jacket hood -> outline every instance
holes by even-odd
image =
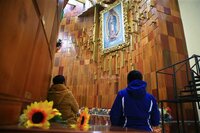
[[[133,80],[133,81],[129,83],[127,89],[126,89],[129,95],[130,95],[135,98],[143,98],[146,94],[146,89],[147,83],[145,81],[139,80]]]
[[[63,91],[67,89],[65,85],[63,84],[55,84],[53,85],[52,85],[49,91]]]

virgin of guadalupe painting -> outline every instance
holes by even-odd
[[[110,41],[114,41],[117,37],[120,29],[118,28],[120,27],[119,24],[119,16],[117,16],[117,14],[114,10],[110,10],[109,15],[107,20],[109,21],[105,24],[108,24],[106,25],[108,30],[106,31],[107,35],[107,37],[108,37]]]
[[[102,37],[103,49],[104,51],[112,49],[124,43],[125,43],[125,31],[124,26],[123,9],[123,5],[122,3],[118,3],[108,8],[107,10],[103,11],[102,16]]]

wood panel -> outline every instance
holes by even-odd
[[[0,70],[0,83],[1,81],[0,90],[0,114],[1,116],[0,125],[9,124],[16,124],[19,116],[23,108],[29,103],[35,101],[44,100],[46,99],[47,91],[49,87],[52,68],[52,53],[54,55],[55,47],[50,48],[50,39],[53,46],[56,41],[58,26],[60,20],[54,18],[54,16],[60,14],[59,12],[62,10],[64,2],[59,2],[59,7],[57,7],[57,1],[46,1],[43,3],[38,3],[34,0],[8,0],[6,1],[0,0],[0,15],[1,19],[0,24],[0,63],[1,61]],[[44,7],[40,13],[38,6]],[[42,18],[40,14],[46,17],[43,18]]]
[[[1,18],[3,18],[0,23],[1,28],[0,35],[1,40],[0,59],[1,64],[0,67],[0,79],[1,83],[7,83],[5,84],[1,84],[0,87],[0,93],[7,94],[11,94],[14,96],[18,97],[22,97],[26,76],[29,70],[31,59],[33,46],[34,46],[34,42],[39,21],[33,5],[31,1],[26,1],[16,0],[18,1],[13,0],[9,0],[9,1],[0,2]],[[8,18],[8,14],[10,15]]]
[[[32,55],[30,67],[25,87],[26,89],[25,94],[27,94],[28,92],[29,96],[24,98],[29,99],[33,100],[31,101],[38,100],[45,100],[47,93],[48,88],[49,86],[51,71],[51,60],[49,51],[48,47],[48,43],[46,42],[44,30],[42,29],[42,25],[40,24],[37,35],[35,44],[33,50],[33,55]],[[40,58],[41,57],[43,58]]]
[[[61,14],[61,10],[60,12],[57,12],[55,15],[53,24],[51,36],[50,40],[49,44],[50,42],[50,52],[51,50],[53,57],[54,55],[54,54],[56,51],[55,52],[56,48],[56,44],[58,36],[59,26],[60,19],[59,21],[60,17],[59,13],[60,15]]]
[[[13,124],[17,124],[18,122],[19,116],[21,112],[21,108],[22,104],[20,101],[14,101],[10,100],[10,98],[6,100],[2,100],[1,98],[0,103],[0,109],[1,107],[0,115],[1,119],[0,121],[0,125],[4,125],[8,124],[6,125]]]
[[[39,8],[39,12],[41,16],[44,27],[48,41],[49,43],[50,41],[50,39],[52,31],[53,24],[55,15],[57,8],[57,0],[50,0],[52,1],[46,0],[36,0],[37,3]]]

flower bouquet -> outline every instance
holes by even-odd
[[[96,108],[91,108],[89,111],[90,114],[93,115],[109,115],[110,109]]]
[[[171,110],[172,111],[170,107],[167,107],[163,109],[164,118],[164,122],[165,120],[167,122],[172,120],[173,118],[171,114]],[[160,111],[161,113],[161,109],[159,109]]]

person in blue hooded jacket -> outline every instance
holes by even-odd
[[[132,70],[134,71],[130,71],[127,77],[128,84],[127,88],[124,89],[119,91],[111,109],[110,114],[111,125],[113,126],[117,126],[131,128],[138,129],[136,130],[154,131],[158,130],[158,127],[160,123],[160,113],[157,104],[156,100],[153,95],[150,94],[146,92],[146,88],[147,84],[146,82],[142,80],[143,78],[142,74],[138,71],[136,70]]]

